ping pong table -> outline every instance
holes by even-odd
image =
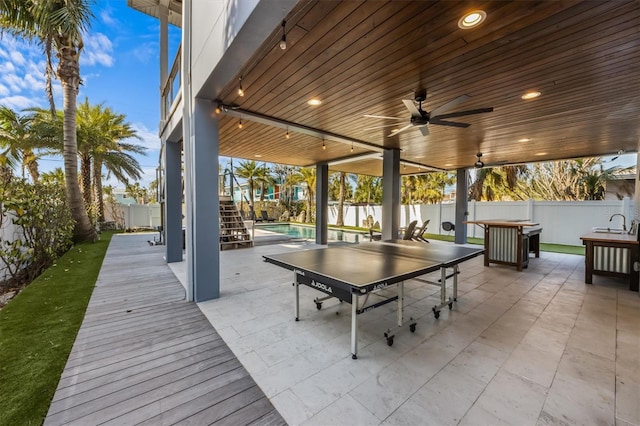
[[[328,295],[315,300],[317,309],[321,309],[323,301],[333,297],[351,304],[351,351],[353,359],[357,359],[358,315],[397,300],[397,327],[386,331],[384,335],[390,347],[394,342],[394,331],[403,326],[404,281],[440,270],[440,281],[432,283],[440,286],[440,304],[432,308],[435,318],[438,318],[441,308],[448,305],[450,310],[457,299],[457,278],[460,263],[478,256],[484,253],[484,249],[480,249],[448,244],[428,244],[405,240],[391,240],[385,241],[299,251],[263,256],[264,261],[293,271],[295,292],[295,321],[299,320],[300,313],[299,296],[299,285],[306,285]],[[380,301],[369,303],[369,295],[374,294],[380,295],[381,290],[397,286],[397,293],[392,296],[382,296]],[[446,298],[446,279],[453,277],[453,297]],[[409,327],[411,332],[415,332],[416,324],[412,317]],[[447,276],[447,268],[453,268],[453,273]]]

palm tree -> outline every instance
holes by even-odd
[[[78,168],[76,126],[76,98],[81,81],[79,64],[83,43],[82,34],[88,29],[89,21],[92,16],[90,9],[90,0],[26,0],[16,1],[0,0],[0,28],[16,36],[38,41],[43,48],[46,58],[47,95],[50,102],[52,116],[55,116],[51,78],[53,74],[60,80],[63,89],[64,119],[63,124],[64,134],[63,143],[66,196],[75,222],[74,241],[96,240],[96,232],[90,221],[82,199],[78,182]],[[57,70],[53,71],[53,61],[54,56],[58,59]]]
[[[247,180],[247,183],[249,187],[249,206],[252,218],[255,213],[254,206],[254,195],[255,183],[259,181],[264,174],[264,167],[255,162],[256,161],[250,160],[252,161],[241,161],[239,165],[235,169],[234,173],[238,176]]]
[[[382,181],[379,177],[363,175],[358,175],[356,187],[354,195],[354,201],[359,202],[363,202],[368,204],[375,203],[382,203]]]
[[[310,224],[312,221],[312,216],[313,198],[315,194],[316,178],[316,168],[301,168],[299,172],[302,178],[301,181],[306,184],[307,211],[305,222]]]
[[[95,211],[98,221],[104,221],[104,204],[102,190],[102,173],[103,165],[107,170],[108,174],[113,174],[116,179],[127,185],[129,178],[140,179],[142,170],[138,162],[131,154],[144,154],[147,150],[139,145],[123,142],[125,139],[138,138],[136,133],[126,121],[124,114],[118,114],[102,104],[91,106],[86,98],[77,110],[78,118],[78,128],[79,152],[81,163],[81,173],[84,202],[86,206],[93,205],[92,199],[95,203]]]
[[[339,188],[338,189],[338,209],[336,223],[337,226],[344,226],[344,203],[346,196],[346,172],[339,172],[338,181]]]
[[[23,174],[25,169],[29,172],[33,182],[37,183],[39,179],[38,162],[38,157],[33,150],[39,145],[38,137],[38,133],[32,131],[33,115],[21,115],[6,106],[0,106],[0,148],[5,150],[0,152],[0,157],[4,157],[6,165],[10,166],[17,162],[21,162],[22,166]]]

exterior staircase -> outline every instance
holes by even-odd
[[[220,250],[248,247],[253,247],[253,241],[235,204],[230,196],[220,196]]]

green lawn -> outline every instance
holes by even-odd
[[[79,244],[75,246],[48,269],[0,311],[0,425],[37,425],[42,424],[83,318],[113,232],[104,232],[99,242]]]

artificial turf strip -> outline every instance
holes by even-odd
[[[21,292],[0,311],[0,425],[39,425],[43,423],[61,375],[81,324],[113,232],[104,232],[97,243],[85,243],[76,245]]]

